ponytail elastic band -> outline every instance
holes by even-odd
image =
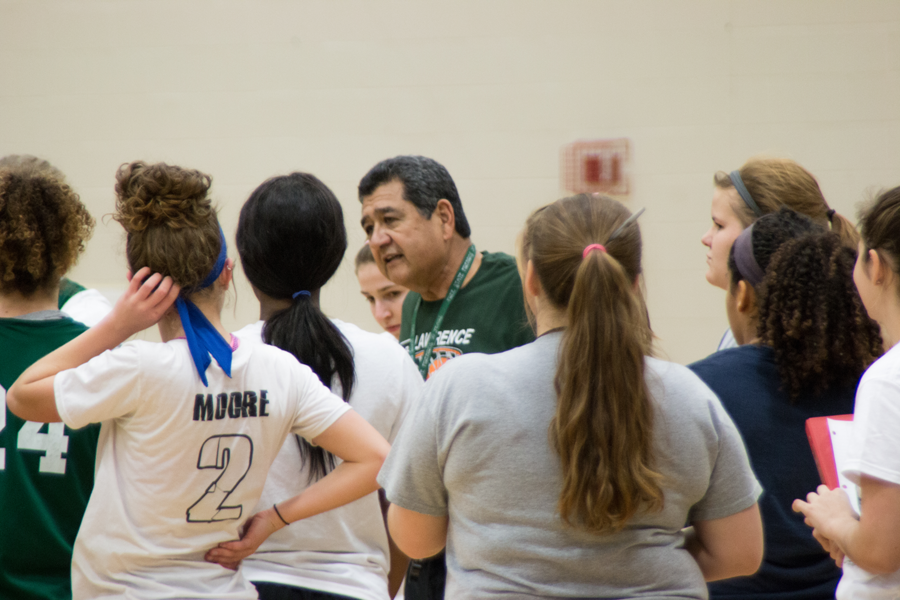
[[[834,209],[829,209],[826,214],[829,221],[831,223],[836,212]]]
[[[310,297],[312,293],[306,290],[300,290],[292,295],[292,299],[296,299],[300,296],[306,297]]]
[[[745,203],[753,212],[757,217],[761,217],[763,213],[748,191],[742,179],[739,170],[734,170],[729,175],[730,179],[735,188]]]
[[[583,259],[587,257],[588,253],[594,250],[599,250],[605,253],[606,249],[604,245],[598,244],[591,244],[586,246],[583,252]]]

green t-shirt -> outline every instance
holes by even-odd
[[[75,295],[86,290],[84,286],[66,278],[62,278],[60,282],[59,295],[58,308],[62,309],[65,304],[69,300]]]
[[[491,354],[505,351],[533,341],[534,333],[527,320],[521,283],[514,258],[506,254],[482,252],[483,257],[480,267],[468,284],[459,291],[449,307],[439,330],[428,372],[428,376],[448,360],[456,356],[473,352]],[[422,301],[415,326],[416,336],[416,362],[420,360],[443,300]],[[403,347],[409,349],[412,312],[415,304],[422,296],[411,291],[404,300],[400,338]]]
[[[74,431],[61,423],[45,424],[26,422],[11,413],[6,406],[6,392],[23,371],[37,360],[85,331],[87,327],[60,314],[47,319],[0,319],[0,393],[5,421],[0,421],[0,598],[30,599],[71,598],[71,564],[73,544],[93,486],[95,457],[99,431],[99,424]]]

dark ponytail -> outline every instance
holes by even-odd
[[[309,366],[327,387],[339,382],[341,396],[348,401],[354,382],[354,366],[351,348],[336,326],[323,314],[317,303],[318,291],[334,274],[348,245],[341,206],[329,188],[313,175],[300,172],[266,180],[253,192],[241,210],[236,239],[245,275],[259,291],[273,298],[292,301],[290,306],[272,315],[264,325],[263,340],[294,355],[300,362]],[[334,456],[298,437],[302,457],[309,460],[311,481],[324,475],[334,467]]]
[[[563,333],[555,382],[558,395],[556,413],[549,427],[550,442],[561,458],[562,486],[558,507],[561,518],[568,523],[594,533],[603,534],[620,530],[637,512],[661,509],[663,501],[660,474],[654,469],[653,436],[653,405],[644,381],[644,357],[650,353],[652,338],[644,305],[634,286],[640,273],[641,243],[639,229],[634,222],[624,225],[630,214],[621,204],[609,198],[584,195],[562,199],[534,213],[527,222],[523,238],[523,258],[531,261],[541,286],[551,304],[566,311],[567,325]]]

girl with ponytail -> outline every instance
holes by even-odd
[[[220,315],[232,273],[225,240],[209,196],[210,176],[171,165],[137,162],[122,166],[117,174],[115,219],[125,227],[130,284],[110,315],[96,326],[35,363],[19,377],[7,396],[10,409],[24,419],[64,423],[74,429],[101,422],[94,489],[73,548],[72,577],[73,598],[124,597],[146,599],[188,597],[252,599],[258,594],[236,566],[270,534],[290,523],[354,500],[376,489],[375,477],[388,443],[292,356],[271,346],[243,345],[223,328]],[[342,465],[300,494],[251,516],[262,491],[268,469],[289,432],[304,436],[343,459]],[[157,323],[163,343],[127,342],[127,337]]]
[[[715,174],[711,213],[712,224],[700,241],[708,247],[706,280],[711,284],[724,290],[728,290],[728,257],[732,245],[739,234],[764,215],[776,212],[784,206],[808,217],[816,224],[837,234],[844,245],[854,251],[859,240],[859,235],[852,223],[829,206],[814,176],[794,160],[780,158],[751,158],[739,169],[728,173],[721,171]],[[730,328],[719,342],[719,350],[738,346]]]
[[[244,342],[258,344],[262,341],[291,353],[299,362],[308,365],[323,383],[330,386],[381,434],[392,441],[423,383],[409,355],[394,341],[325,316],[320,306],[320,291],[337,269],[348,245],[341,206],[329,188],[312,174],[295,173],[266,180],[252,193],[241,211],[236,238],[243,269],[260,303],[260,320],[235,334]],[[405,573],[405,560],[390,552],[378,493],[374,492],[353,503],[277,532],[243,563],[246,574],[255,584],[263,600],[294,594],[300,597],[388,600],[399,586],[399,579],[388,586],[388,571],[394,576]],[[275,461],[260,502],[260,510],[298,494],[335,468],[334,456],[298,437],[286,441]]]
[[[845,463],[841,464],[842,475],[858,486],[860,512],[857,516],[842,486],[830,491],[824,484],[793,502],[793,509],[802,513],[806,524],[812,527],[814,536],[843,570],[836,592],[836,600],[888,600],[900,596],[900,454],[900,305],[900,186],[880,193],[871,205],[862,211],[860,220],[861,240],[852,277],[868,316],[880,325],[886,352],[865,371],[856,390],[853,427]]]
[[[434,554],[447,544],[448,579],[446,598],[480,597],[706,598],[704,581],[753,573],[761,560],[762,536],[756,500],[761,490],[751,471],[739,436],[713,393],[685,368],[650,357],[651,335],[638,283],[641,272],[641,239],[636,217],[616,201],[600,196],[582,195],[563,199],[534,212],[525,225],[519,258],[524,292],[538,338],[532,343],[497,355],[465,355],[451,361],[426,383],[420,406],[395,443],[379,477],[392,504],[388,518],[391,532],[401,549],[414,558]]]

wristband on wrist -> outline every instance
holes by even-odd
[[[284,518],[279,511],[277,507],[277,504],[273,504],[273,508],[277,515],[286,526],[290,524]]]

